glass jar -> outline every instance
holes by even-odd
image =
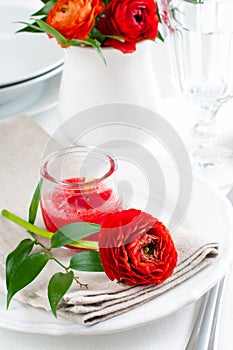
[[[46,227],[48,231],[53,232],[57,231],[61,227],[71,223],[83,221],[98,224],[102,224],[106,212],[112,212],[121,209],[122,201],[117,192],[114,177],[116,169],[116,161],[109,155],[94,147],[74,146],[76,147],[64,148],[51,154],[44,160],[41,169],[41,174],[43,181],[41,189],[41,197],[40,201],[43,219]],[[85,239],[98,241],[98,235],[97,233],[85,238]]]

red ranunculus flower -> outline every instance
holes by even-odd
[[[177,263],[177,253],[171,235],[164,225],[151,215],[136,209],[130,209],[112,213],[106,214],[99,236],[99,248],[101,261],[104,271],[111,280],[115,279],[119,282],[123,280],[126,284],[130,285],[139,284],[160,284],[171,275]]]
[[[125,42],[110,38],[105,40],[104,46],[110,46],[120,50],[125,53],[129,53],[136,50],[136,43],[145,39],[155,39],[158,34],[158,26],[159,20],[157,14],[157,6],[154,0],[111,0],[106,8],[104,17],[101,17],[96,26],[101,33],[107,35],[117,35],[124,38]]]
[[[103,11],[104,7],[104,3],[99,0],[58,0],[50,11],[45,22],[60,32],[65,38],[69,40],[74,39],[79,39],[81,40],[87,38],[90,31],[95,23],[95,18]]]

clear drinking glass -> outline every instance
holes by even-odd
[[[117,192],[115,180],[116,162],[111,156],[96,148],[76,146],[76,147],[64,148],[49,155],[43,162],[41,169],[41,175],[43,180],[41,190],[41,199],[40,201],[43,219],[46,227],[48,231],[53,232],[65,225],[72,223],[81,221],[102,224],[105,213],[115,211],[121,208],[122,201]],[[98,240],[98,235],[94,234],[86,238],[88,240]]]
[[[197,163],[202,167],[212,167],[218,165],[221,160],[224,156],[224,153],[219,146],[219,131],[216,126],[216,115],[221,105],[232,97],[233,79],[233,1],[229,0],[159,0],[159,7],[163,24],[166,30],[166,38],[168,42],[168,47],[171,60],[171,66],[178,88],[199,107],[199,113],[196,124],[192,130],[192,134],[195,138],[196,146],[193,155]]]

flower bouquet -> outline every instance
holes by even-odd
[[[55,38],[62,47],[77,46],[90,46],[96,49],[103,57],[101,47],[112,47],[126,53],[133,53],[136,49],[136,43],[147,39],[154,40],[159,37],[162,41],[162,37],[158,30],[158,26],[160,19],[156,2],[153,0],[93,0],[43,0],[44,6],[38,11],[31,16],[32,22],[30,23],[20,22],[27,25],[18,32],[24,31],[33,32],[46,32],[50,38]]]

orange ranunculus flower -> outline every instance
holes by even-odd
[[[48,14],[46,21],[46,23],[54,28],[62,34],[65,38],[69,40],[74,39],[78,39],[82,40],[88,37],[88,35],[95,23],[95,18],[103,11],[104,7],[104,3],[99,0],[58,0]]]

